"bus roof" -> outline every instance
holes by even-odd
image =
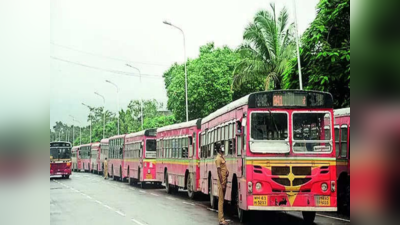
[[[109,139],[107,138],[103,139],[99,142],[105,144],[109,143]]]
[[[80,145],[80,147],[87,147],[92,145],[92,143],[90,143],[86,144]]]
[[[217,110],[206,117],[202,120],[202,123],[204,123],[208,122],[213,119],[228,112],[232,111],[232,110],[241,107],[239,106],[247,105],[248,103],[249,98],[250,94],[232,102],[225,106]]]
[[[127,135],[126,134],[122,134],[120,135],[115,135],[109,138],[108,140],[111,140],[119,138],[123,138]]]
[[[193,120],[186,122],[170,125],[162,127],[157,129],[157,132],[161,132],[169,130],[174,130],[184,128],[192,127],[197,125],[198,128],[201,128],[198,126],[201,126],[201,119],[197,119]]]
[[[93,142],[91,146],[94,147],[99,147],[100,145],[100,143],[99,142],[95,142],[94,144]]]
[[[346,116],[350,116],[350,108],[340,108],[342,109],[338,109],[334,110],[334,113],[335,117]]]
[[[148,130],[143,130],[138,132],[132,133],[126,135],[126,138],[129,138],[139,136],[156,136],[155,134],[157,131],[157,129],[146,129]]]

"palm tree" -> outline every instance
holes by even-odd
[[[275,4],[270,4],[272,12],[264,10],[258,12],[255,16],[253,21],[245,29],[243,36],[244,41],[237,50],[241,57],[240,61],[235,67],[232,86],[240,86],[242,83],[257,79],[261,79],[265,81],[265,91],[271,88],[276,89],[281,89],[282,85],[282,75],[287,66],[287,62],[295,56],[295,48],[292,30],[294,24],[288,25],[288,21],[289,15],[285,7],[280,11],[278,19],[276,16]]]

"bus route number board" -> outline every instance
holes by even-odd
[[[316,200],[317,206],[330,206],[330,196],[316,196]]]
[[[253,205],[256,206],[267,206],[267,196],[260,195],[262,196],[253,196]]]

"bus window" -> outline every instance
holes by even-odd
[[[340,153],[341,158],[346,158],[347,156],[348,137],[348,129],[347,125],[345,125],[341,127],[341,155]]]
[[[336,153],[336,157],[338,158],[340,151],[340,131],[339,127],[335,127],[335,143]]]

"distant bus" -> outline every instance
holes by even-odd
[[[57,142],[50,142],[50,176],[55,175],[60,175],[64,178],[68,178],[71,174],[71,165],[72,161],[71,156],[71,143],[67,142],[59,141]]]
[[[98,172],[99,174],[103,174],[104,168],[104,161],[107,156],[108,158],[109,146],[109,139],[102,139],[100,142],[100,147],[99,152],[100,156],[98,166]]]
[[[90,166],[91,164],[90,171],[92,173],[99,173],[99,169],[100,155],[100,143],[96,142],[98,143],[92,143],[91,145],[90,156],[91,154],[90,161]]]
[[[124,135],[117,135],[109,138],[109,142],[108,161],[108,172],[109,176],[115,180],[121,180],[121,182],[124,178],[123,174],[124,162],[123,158],[124,148],[125,147],[124,142],[126,134],[122,134]]]
[[[77,157],[77,161],[78,167],[77,166],[78,171],[82,171],[89,172],[90,170],[90,160],[91,156],[90,154],[91,148],[91,144],[84,144],[79,147],[79,152]]]
[[[217,199],[218,195],[215,143],[220,142],[224,146],[226,163],[230,172],[225,196],[225,200],[230,201],[237,209],[239,220],[244,221],[248,215],[247,211],[302,211],[304,220],[309,223],[314,221],[316,212],[323,211],[337,211],[336,178],[336,155],[334,142],[333,121],[333,100],[331,94],[313,91],[286,90],[253,93],[233,102],[202,119],[201,123],[200,146],[200,186],[203,193],[209,195],[212,208],[217,208]]]
[[[71,160],[72,158],[72,171],[78,171],[78,161],[79,147],[81,146],[74,146],[71,151],[72,155]]]
[[[201,126],[201,119],[163,127],[157,129],[157,181],[165,183],[167,192],[171,193],[174,189],[175,191],[179,188],[187,189],[189,198],[193,199],[196,193],[201,192],[199,181],[200,175],[198,148],[198,138]]]
[[[156,180],[156,129],[149,129],[142,131],[138,132],[129,134],[125,136],[125,146],[123,154],[123,178],[127,178],[130,184],[137,183],[142,187],[149,183],[154,184],[162,184]]]
[[[334,110],[335,118],[335,135],[337,164],[337,168],[338,198],[338,206],[340,210],[345,210],[350,213],[350,108],[344,108],[340,109]]]

